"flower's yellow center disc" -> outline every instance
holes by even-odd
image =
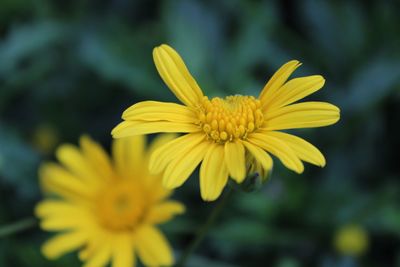
[[[202,105],[199,115],[200,125],[208,138],[218,143],[222,143],[236,139],[246,139],[248,134],[254,131],[262,125],[263,121],[263,115],[261,109],[261,105],[260,101],[252,96],[246,96],[236,95],[234,96],[229,96],[224,99],[217,97],[210,100],[206,97],[203,98]]]
[[[106,227],[115,230],[129,230],[135,227],[136,224],[142,219],[144,212],[144,207],[143,196],[139,188],[128,181],[122,181],[107,188],[98,196],[97,207],[97,212],[100,222]]]

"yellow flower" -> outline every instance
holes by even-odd
[[[346,225],[339,229],[336,234],[334,240],[334,245],[337,251],[343,255],[354,256],[359,256],[366,252],[368,248],[369,244],[367,232],[360,226],[356,225]]]
[[[41,152],[45,154],[50,154],[56,146],[59,140],[59,137],[57,132],[56,129],[49,125],[42,124],[44,125],[39,125],[35,130],[32,139],[33,146]]]
[[[166,44],[155,48],[153,52],[154,61],[160,76],[175,95],[184,105],[152,101],[139,102],[126,110],[121,117],[126,120],[113,129],[112,135],[117,138],[141,134],[164,132],[186,133],[184,135],[159,148],[151,157],[149,166],[152,173],[159,173],[164,171],[163,182],[166,187],[172,189],[182,185],[195,168],[202,162],[200,169],[200,187],[202,199],[209,201],[215,200],[220,195],[230,176],[238,183],[242,183],[246,176],[246,162],[254,161],[268,171],[272,168],[273,163],[269,152],[279,158],[286,167],[298,173],[303,172],[304,167],[301,160],[320,166],[325,166],[325,158],[318,149],[303,139],[280,131],[285,129],[320,127],[332,124],[339,120],[339,109],[332,104],[321,102],[293,103],[319,90],[324,84],[324,78],[317,75],[286,80],[301,63],[294,60],[283,65],[272,77],[261,92],[259,97],[236,95],[224,98],[216,97],[209,99],[202,91],[187,69],[183,61],[177,52]]]
[[[110,159],[101,146],[86,136],[81,137],[80,148],[67,144],[61,146],[57,151],[57,157],[61,164],[51,163],[46,163],[41,166],[39,173],[44,191],[58,197],[49,197],[39,203],[36,208],[36,214],[41,220],[41,228],[47,231],[61,232],[45,243],[42,248],[43,254],[50,259],[54,259],[73,250],[79,250],[79,258],[85,262],[85,266],[106,266],[110,261],[113,267],[130,267],[135,266],[136,254],[146,266],[169,266],[173,264],[173,257],[170,246],[164,236],[156,226],[169,220],[175,215],[184,212],[184,207],[181,203],[167,199],[171,192],[162,186],[161,177],[148,174],[147,166],[150,152],[174,137],[170,135],[164,135],[155,140],[146,152],[145,147],[145,137],[139,136],[115,140],[112,147],[113,159]]]

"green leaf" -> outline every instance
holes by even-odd
[[[17,69],[19,63],[24,59],[37,53],[43,52],[50,46],[63,41],[68,37],[67,32],[67,28],[62,24],[50,21],[46,21],[44,22],[39,22],[28,25],[17,26],[10,31],[10,33],[4,41],[0,43],[0,77],[7,78],[7,75]]]
[[[14,185],[16,191],[25,198],[32,198],[36,196],[38,191],[37,172],[37,167],[40,159],[39,155],[12,130],[8,128],[2,123],[0,126],[0,179],[10,184]]]

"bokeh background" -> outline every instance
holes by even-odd
[[[241,93],[257,95],[267,80],[280,65],[291,59],[301,60],[304,64],[293,76],[321,74],[327,79],[325,88],[307,99],[327,101],[338,105],[342,111],[341,121],[333,126],[296,132],[320,148],[327,158],[327,166],[322,169],[307,164],[305,174],[299,175],[284,169],[277,160],[271,179],[261,190],[251,193],[237,192],[191,260],[189,266],[227,267],[244,266],[302,267],[400,266],[400,174],[399,170],[400,126],[400,3],[396,1],[245,1],[233,0],[211,1],[133,1],[126,0],[100,1],[0,0],[0,266],[56,266],[63,267],[80,266],[75,254],[68,255],[55,262],[49,262],[40,255],[40,244],[49,236],[32,223],[33,207],[41,198],[36,168],[43,160],[53,160],[54,147],[63,142],[77,143],[81,133],[88,133],[109,149],[111,129],[119,122],[122,111],[133,103],[143,100],[177,101],[158,76],[152,61],[152,47],[166,42],[178,50],[204,91],[211,96]],[[196,173],[174,196],[187,204],[188,212],[163,227],[175,249],[177,255],[184,249],[215,204],[202,202],[199,195],[198,178]]]

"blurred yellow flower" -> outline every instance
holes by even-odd
[[[338,230],[335,235],[334,240],[334,245],[337,251],[343,255],[352,256],[358,256],[364,254],[368,248],[369,244],[367,232],[359,225],[346,225]]]
[[[202,162],[200,169],[200,183],[201,195],[204,200],[211,201],[217,199],[228,181],[228,175],[238,183],[242,183],[246,176],[247,169],[246,162],[256,161],[264,170],[269,171],[273,164],[270,153],[279,158],[286,167],[298,173],[303,172],[304,167],[301,160],[320,166],[325,166],[325,158],[318,149],[303,139],[280,131],[289,129],[327,126],[339,121],[339,109],[332,104],[321,102],[293,103],[319,90],[324,84],[324,77],[317,75],[298,78],[287,81],[288,78],[301,63],[294,60],[283,65],[273,76],[265,86],[258,97],[238,95],[229,96],[225,98],[215,97],[211,99],[204,95],[177,52],[166,44],[155,48],[153,52],[154,61],[160,76],[175,95],[184,105],[152,101],[139,102],[126,110],[121,117],[125,120],[112,130],[112,135],[117,138],[135,135],[162,132],[186,133],[184,135],[159,148],[151,157],[149,166],[152,173],[159,173],[164,171],[163,182],[166,187],[171,189],[181,186],[198,165]]]
[[[146,266],[169,266],[173,264],[173,255],[167,240],[156,226],[169,220],[175,215],[184,212],[184,207],[181,203],[167,199],[171,192],[162,186],[161,177],[150,175],[147,169],[149,153],[173,138],[170,134],[158,137],[146,151],[145,137],[139,136],[115,140],[112,147],[113,159],[110,159],[101,146],[86,136],[80,138],[80,148],[69,144],[62,145],[57,151],[57,157],[61,164],[51,163],[46,163],[41,166],[39,173],[43,189],[47,193],[56,195],[57,199],[50,196],[38,204],[35,211],[41,222],[41,228],[47,231],[61,232],[45,243],[42,248],[42,252],[48,259],[54,259],[73,250],[79,250],[79,258],[85,262],[85,266],[106,266],[110,261],[113,267],[130,267],[135,266],[136,254]]]
[[[32,138],[32,142],[34,147],[41,152],[45,154],[50,154],[56,146],[59,141],[59,137],[57,131],[53,127],[49,125],[43,124],[44,125],[39,125],[34,131]]]

